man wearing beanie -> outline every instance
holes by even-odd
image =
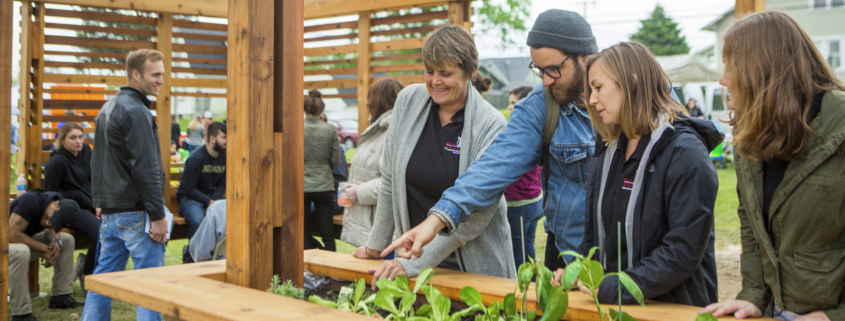
[[[383,254],[399,247],[409,251],[411,257],[419,256],[421,247],[429,243],[440,230],[451,233],[458,229],[461,222],[478,213],[493,213],[478,210],[497,204],[507,187],[536,165],[543,163],[545,148],[549,148],[549,163],[544,165],[544,177],[548,177],[544,192],[545,229],[548,234],[545,265],[554,271],[566,266],[565,257],[558,258],[559,253],[566,250],[577,251],[584,236],[587,170],[588,163],[594,152],[594,139],[585,101],[581,96],[584,85],[584,66],[587,56],[597,52],[597,45],[590,26],[582,16],[570,11],[552,9],[540,14],[528,36],[527,43],[533,61],[529,68],[544,81],[515,106],[506,129],[485,152],[456,182],[455,186],[445,191],[441,199],[431,210],[428,219],[395,241]],[[550,144],[544,144],[544,127],[546,120],[547,99],[552,107],[560,110],[558,121]]]
[[[53,309],[70,309],[84,305],[71,298],[74,277],[73,254],[75,246],[74,238],[70,234],[57,232],[62,228],[52,229],[53,216],[58,215],[72,216],[78,214],[79,208],[73,200],[62,200],[62,194],[38,190],[18,196],[10,205],[9,276],[10,302],[13,321],[22,320],[37,320],[31,315],[32,309],[27,281],[30,261],[41,259],[44,267],[54,267],[52,290],[48,308]]]

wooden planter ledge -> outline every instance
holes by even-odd
[[[196,320],[339,320],[370,320],[363,316],[351,314],[257,290],[236,286],[224,282],[226,265],[225,260],[93,275],[86,278],[86,285],[90,290],[112,298],[148,308],[163,313],[171,319]],[[451,299],[460,300],[459,290],[468,284],[480,291],[486,305],[502,300],[505,295],[514,291],[516,284],[515,280],[465,273],[442,269],[435,269],[435,275],[429,283]],[[304,255],[305,269],[315,274],[348,281],[363,278],[370,284],[372,277],[366,270],[378,267],[382,261],[355,259],[351,255],[317,250],[307,250]],[[646,307],[627,305],[622,310],[641,321],[694,321],[700,308],[696,307],[648,301]],[[565,320],[599,320],[594,301],[588,295],[572,291]],[[532,285],[528,298],[529,309],[537,309]],[[733,317],[724,317],[720,320],[734,320]],[[763,318],[754,320],[774,320]],[[616,305],[604,305],[611,308]]]

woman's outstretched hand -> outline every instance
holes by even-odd
[[[397,249],[400,249],[400,253],[407,256],[412,260],[421,257],[423,253],[422,248],[433,240],[439,231],[447,226],[435,215],[429,215],[427,219],[412,229],[401,236],[391,244],[381,253],[381,257],[385,257]]]

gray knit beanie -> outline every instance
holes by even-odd
[[[526,44],[531,47],[536,48],[548,47],[560,50],[568,54],[592,54],[598,52],[596,40],[592,32],[591,27],[581,15],[571,11],[556,9],[550,9],[540,14],[536,20],[527,38]]]

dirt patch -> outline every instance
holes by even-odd
[[[731,245],[715,253],[717,265],[719,302],[734,300],[742,288],[742,280],[740,270],[740,261],[741,247],[737,245]]]

